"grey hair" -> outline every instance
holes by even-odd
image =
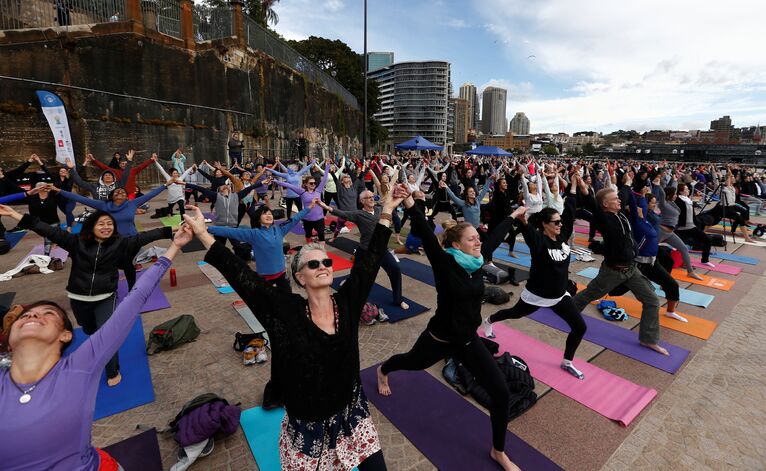
[[[292,277],[295,282],[299,286],[304,287],[298,280],[296,276],[297,272],[303,268],[302,260],[307,253],[313,250],[318,250],[323,252],[326,256],[327,252],[321,244],[313,242],[303,246],[298,253],[293,256],[291,263],[291,271]]]
[[[358,197],[360,203],[363,203],[363,199],[366,194],[369,193],[373,195],[375,194],[369,190],[365,190],[361,192]]]

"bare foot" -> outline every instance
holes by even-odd
[[[377,370],[378,392],[383,396],[391,396],[391,391],[389,387],[388,382],[387,375],[382,374],[381,366],[378,366]]]
[[[398,236],[396,239],[398,245],[404,245],[402,241]]]
[[[642,342],[640,342],[640,344],[661,354],[668,356],[670,355],[669,352],[658,344],[650,344]]]
[[[701,281],[705,279],[700,275],[695,272],[689,272],[688,275],[690,277]]]
[[[493,448],[490,453],[491,458],[497,462],[501,466],[504,471],[522,471],[519,467],[511,461],[509,457],[504,453],[506,452],[496,450]]]
[[[117,385],[121,382],[122,378],[121,374],[119,372],[115,377],[107,379],[107,384],[109,387],[113,387]]]
[[[508,256],[514,258],[518,258],[518,254],[517,256],[514,252],[508,252]]]
[[[405,310],[409,309],[409,305],[405,302],[403,300],[400,304],[400,307]]]

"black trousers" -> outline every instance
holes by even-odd
[[[711,240],[709,236],[696,226],[690,229],[686,229],[682,230],[676,229],[675,232],[682,240],[692,240],[698,242],[702,247],[702,262],[705,263],[709,262],[709,257],[711,249]]]
[[[426,330],[419,337],[409,352],[392,356],[382,366],[382,372],[387,375],[397,370],[423,370],[431,366],[440,360],[452,356],[462,363],[474,376],[479,383],[487,389],[492,401],[490,411],[494,449],[500,451],[504,450],[508,419],[508,414],[510,395],[506,382],[495,360],[481,341],[479,337],[475,332],[467,344],[460,344],[438,341]]]
[[[594,218],[593,214],[589,211],[584,209],[577,209],[576,214],[576,218],[588,221],[590,223],[589,228],[589,241],[595,238],[596,232],[596,228],[594,222]]]
[[[574,357],[576,351],[587,329],[586,325],[571,296],[566,296],[550,309],[565,321],[569,326],[571,330],[567,337],[564,354],[564,358],[571,361]],[[529,304],[520,299],[513,307],[500,310],[489,317],[491,322],[496,322],[508,319],[519,319],[527,316],[537,311],[540,307]]]
[[[183,216],[185,213],[185,200],[180,200],[178,201],[173,203],[169,203],[168,206],[168,215],[171,216],[173,215],[173,207],[177,205],[179,210],[179,214],[181,215],[183,221]]]
[[[357,466],[358,471],[386,471],[387,469],[382,451],[380,450],[370,456]]]
[[[109,297],[100,301],[92,302],[70,299],[70,305],[77,322],[82,328],[84,333],[88,335],[92,335],[112,317],[116,304],[116,292]],[[113,378],[117,376],[119,372],[119,360],[118,355],[116,352],[106,365],[106,370],[107,378]]]
[[[435,220],[436,215],[443,211],[449,212],[453,220],[457,220],[457,215],[455,210],[451,203],[442,201],[439,201],[435,203],[431,216],[429,218],[431,221]]]
[[[285,197],[286,205],[286,218],[290,220],[292,213],[292,209],[294,203],[298,211],[301,211],[303,208],[302,200],[298,197],[293,198],[289,197]]]

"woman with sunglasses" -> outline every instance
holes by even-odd
[[[391,213],[407,194],[406,187],[399,186],[383,204],[383,209],[366,252],[356,258],[351,273],[345,283],[333,294],[331,289],[333,278],[332,261],[320,244],[306,244],[294,257],[291,264],[293,280],[306,291],[307,298],[274,287],[252,271],[246,264],[214,239],[208,232],[199,209],[190,210],[185,217],[197,237],[209,250],[204,259],[218,270],[247,304],[269,334],[273,355],[273,380],[279,382],[277,389],[281,392],[286,411],[282,424],[279,445],[282,470],[349,470],[357,466],[360,471],[386,470],[378,438],[360,382],[358,332],[361,312],[374,282],[390,236]]]
[[[579,379],[584,379],[584,374],[575,367],[573,363],[575,353],[586,331],[586,325],[570,294],[567,290],[570,259],[570,248],[566,243],[573,231],[577,185],[580,181],[579,173],[574,172],[569,193],[565,200],[565,206],[563,214],[550,207],[542,209],[535,218],[537,227],[533,227],[520,215],[524,215],[526,209],[518,210],[514,213],[522,225],[522,234],[530,250],[531,259],[530,278],[527,282],[518,302],[512,308],[500,310],[485,319],[483,324],[486,336],[493,339],[492,323],[508,319],[519,319],[527,316],[542,308],[549,308],[564,320],[572,328],[567,338],[561,368]]]
[[[65,310],[52,301],[38,301],[24,307],[24,311],[11,324],[9,339],[13,360],[10,369],[0,369],[0,446],[1,466],[4,471],[39,470],[76,470],[89,471],[122,469],[111,456],[91,444],[91,434],[96,397],[103,369],[126,339],[145,302],[156,287],[182,246],[189,242],[193,236],[189,228],[181,228],[165,254],[141,277],[136,286],[119,305],[110,319],[68,356],[62,354],[72,342],[74,328]]]
[[[278,185],[292,190],[298,194],[304,207],[309,206],[317,198],[322,199],[322,193],[326,184],[329,175],[330,163],[327,161],[321,181],[318,186],[316,177],[310,176],[305,178],[303,186],[300,187],[288,182],[278,181],[274,182]],[[312,243],[312,233],[315,232],[320,243],[324,247],[325,234],[324,221],[324,214],[321,206],[314,206],[303,218],[303,223],[306,243]]]
[[[483,264],[479,234],[470,223],[458,223],[444,230],[444,241],[440,244],[425,216],[416,206],[412,196],[404,201],[406,212],[411,217],[412,232],[422,239],[422,244],[433,269],[437,299],[436,312],[409,352],[392,356],[377,369],[378,393],[386,397],[392,394],[387,375],[399,370],[422,370],[447,357],[455,357],[466,366],[480,384],[486,388],[491,399],[490,418],[492,429],[492,447],[489,455],[506,471],[519,471],[504,452],[508,420],[510,392],[498,365],[477,334],[477,329],[481,324],[481,312],[484,290],[481,268]]]

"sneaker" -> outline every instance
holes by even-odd
[[[715,268],[716,266],[716,265],[709,261],[707,262],[702,262],[702,264],[706,266],[711,268]]]
[[[351,231],[346,227],[345,226],[341,228],[339,232],[341,234],[349,233]]]
[[[566,364],[563,363],[559,366],[565,371],[566,371],[573,376],[581,380],[584,380],[584,373],[583,373],[575,368],[573,364],[570,363]]]
[[[370,326],[374,325],[376,323],[376,319],[374,318],[373,317],[370,321],[366,322],[365,321],[365,325]]]
[[[214,441],[213,437],[210,437],[204,447],[199,457],[203,457],[207,456],[211,454],[214,448]],[[178,451],[177,456],[178,462],[187,457],[184,447],[180,447]]]
[[[255,363],[259,364],[264,363],[268,360],[268,357],[265,348],[260,348],[262,349],[259,349],[255,357]]]
[[[387,322],[389,319],[389,318],[385,312],[384,311],[384,310],[379,308],[378,310],[377,321],[383,323],[383,322]]]
[[[243,353],[243,361],[244,365],[248,366],[256,364],[256,348],[248,346],[245,349]]]
[[[490,339],[495,338],[495,334],[493,333],[493,329],[492,324],[490,321],[489,317],[488,317],[483,320],[482,325],[484,329],[485,335],[486,337]]]

